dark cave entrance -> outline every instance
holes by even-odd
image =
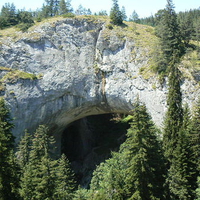
[[[71,163],[74,171],[76,175],[78,183],[83,187],[88,188],[90,181],[91,181],[92,173],[98,164],[109,158],[111,155],[111,151],[118,151],[119,147],[124,141],[126,137],[125,136],[128,126],[128,124],[121,123],[116,121],[115,119],[120,117],[123,115],[115,114],[104,114],[102,115],[89,116],[76,121],[68,125],[63,132],[61,138],[61,153],[63,153],[67,156]]]

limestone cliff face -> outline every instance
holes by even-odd
[[[138,47],[135,41],[129,37],[121,37],[119,33],[112,31],[108,35],[108,29],[103,21],[84,19],[61,19],[54,22],[47,22],[36,27],[27,33],[19,35],[14,38],[9,37],[5,38],[0,38],[0,66],[6,67],[6,70],[1,69],[1,78],[8,72],[8,68],[23,71],[30,74],[35,74],[38,78],[33,80],[21,78],[15,80],[5,79],[5,91],[1,92],[10,107],[15,126],[14,130],[14,134],[18,137],[23,134],[24,129],[33,130],[40,124],[49,124],[54,132],[62,132],[67,125],[77,119],[90,115],[115,112],[128,113],[133,108],[132,104],[137,96],[145,103],[155,122],[160,126],[166,109],[166,96],[167,90],[166,86],[161,87],[155,77],[145,80],[139,73],[140,68],[146,66],[149,58],[143,54],[145,47]],[[185,100],[191,103],[199,96],[199,90],[195,92],[195,84],[185,80],[182,86]]]

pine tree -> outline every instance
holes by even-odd
[[[59,14],[61,15],[65,14],[69,12],[67,8],[67,6],[65,0],[61,0],[59,3]]]
[[[198,177],[198,182],[197,180],[198,186],[198,188],[196,190],[196,196],[197,196],[196,200],[200,200],[200,177]]]
[[[139,21],[139,17],[135,10],[134,10],[129,19],[129,21],[138,22]]]
[[[123,17],[121,12],[119,8],[118,1],[119,0],[113,0],[113,7],[111,8],[110,15],[111,22],[116,25],[121,25],[123,22]]]
[[[31,148],[32,137],[31,136],[27,131],[25,131],[25,135],[22,137],[18,146],[18,151],[16,153],[17,158],[19,165],[22,170],[25,168],[29,161],[29,156]]]
[[[55,185],[56,185],[54,196],[54,199],[63,200],[71,200],[73,196],[72,192],[73,193],[74,192],[76,184],[75,185],[74,175],[70,167],[70,164],[68,160],[64,154],[63,153],[61,157],[58,161],[58,165],[55,169],[56,177]]]
[[[200,139],[200,97],[194,107],[194,110],[190,126],[190,136],[189,134],[190,140],[190,151],[192,152],[191,161],[192,159],[191,168],[193,169],[193,173],[191,178],[190,181],[192,186],[192,190],[195,191],[197,187],[199,187],[200,186],[200,182],[199,179],[197,184],[197,180],[199,176],[200,177]],[[200,195],[198,197],[200,200]],[[197,185],[198,183],[199,185]],[[198,191],[200,191],[199,189]]]
[[[166,164],[168,171],[166,182],[166,183],[169,188],[168,187],[169,194],[168,192],[169,197],[168,198],[176,196],[179,192],[175,191],[181,188],[182,181],[177,182],[177,184],[175,188],[173,188],[173,182],[177,177],[177,180],[182,178],[182,174],[179,174],[179,170],[178,172],[176,168],[179,164],[181,165],[181,163],[178,163],[177,159],[180,158],[179,161],[180,161],[182,154],[178,154],[181,152],[186,150],[183,149],[186,146],[181,146],[182,137],[184,137],[180,134],[184,133],[181,130],[183,123],[183,118],[182,99],[182,95],[180,87],[180,72],[176,64],[172,61],[170,64],[170,69],[169,67],[170,72],[168,82],[168,93],[167,100],[168,110],[167,110],[164,122],[163,145],[164,153],[166,161]],[[176,59],[176,56],[174,56],[174,59]]]
[[[191,156],[191,153],[189,148],[188,133],[186,130],[182,129],[179,133],[179,138],[177,142],[176,147],[174,151],[174,157],[171,163],[170,167],[168,171],[167,182],[169,186],[170,192],[170,199],[179,199],[181,200],[194,199],[194,190],[191,189],[193,185],[190,180],[192,178],[193,174],[193,169],[190,169],[191,165],[190,166],[191,160],[190,161]]]
[[[198,170],[200,174],[200,150],[199,152],[200,146],[200,98],[199,98],[194,108],[194,112],[192,118],[191,126],[191,130],[190,134],[192,150],[194,154],[196,166],[199,167]]]
[[[17,188],[18,184],[17,169],[15,164],[14,153],[14,136],[13,136],[11,131],[14,126],[11,122],[10,114],[8,109],[5,104],[5,101],[2,99],[0,99],[0,199],[6,200],[13,199],[17,199],[18,193]]]
[[[126,10],[124,6],[122,6],[121,12],[122,16],[122,20],[125,21],[126,21],[127,17],[126,12]]]
[[[179,13],[178,18],[180,30],[181,36],[183,41],[186,47],[187,45],[188,47],[189,42],[192,38],[192,34],[194,33],[194,26],[192,22],[192,15],[184,13],[180,12],[182,13]]]
[[[124,183],[125,178],[124,169],[126,168],[126,164],[122,154],[117,152],[113,153],[112,154],[112,158],[109,159],[99,165],[93,173],[93,177],[92,178],[90,187],[91,189],[91,199],[97,199],[95,200],[102,199],[118,199],[120,200],[125,199],[126,195],[125,188],[125,181]]]
[[[166,113],[164,124],[163,147],[164,146],[166,160],[167,159],[170,163],[173,158],[174,152],[174,150],[176,147],[178,139],[178,135],[182,125],[183,121],[182,97],[182,95],[180,85],[180,72],[176,64],[172,62],[171,62],[169,78],[168,83],[168,92],[167,101],[168,109]],[[174,59],[176,59],[175,56]]]
[[[167,0],[167,2],[166,9],[161,11],[161,14],[159,18],[160,19],[158,24],[156,28],[156,33],[160,39],[162,55],[162,56],[163,57],[158,59],[162,62],[157,61],[159,62],[157,71],[161,73],[161,72],[165,72],[167,71],[167,67],[172,61],[173,60],[173,62],[178,63],[179,59],[182,55],[184,51],[183,45],[181,39],[181,35],[177,20],[177,17],[172,0]],[[176,59],[174,61],[173,59],[175,55],[176,55]]]
[[[56,162],[51,159],[50,156],[50,147],[52,143],[52,138],[49,137],[47,133],[48,131],[47,127],[43,126],[39,126],[34,135],[30,152],[28,162],[24,168],[23,173],[21,179],[21,188],[20,193],[22,197],[24,200],[33,199],[39,199],[37,200],[46,199],[52,199],[53,193],[54,195],[55,181],[55,175],[54,170],[56,163]]]
[[[59,5],[59,1],[57,0],[45,0],[46,4],[44,6],[43,4],[42,12],[42,16],[46,18],[47,17],[52,17],[56,15],[58,15]]]
[[[1,11],[0,20],[1,18],[0,27],[0,28],[4,28],[10,26],[16,25],[18,23],[16,11],[16,8],[14,4],[7,3],[2,7]]]
[[[162,199],[164,191],[163,190],[164,179],[163,177],[164,171],[164,167],[161,149],[159,142],[157,138],[157,131],[152,121],[150,116],[147,112],[145,105],[141,105],[138,101],[134,104],[135,109],[133,110],[133,114],[132,119],[130,123],[131,126],[127,134],[127,139],[121,148],[122,153],[124,150],[125,159],[127,160],[128,166],[125,172],[126,176],[125,181],[125,187],[127,191],[127,194],[130,199]]]

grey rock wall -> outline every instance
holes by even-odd
[[[139,73],[139,69],[147,64],[147,58],[142,53],[142,48],[137,47],[134,40],[127,37],[123,39],[116,34],[109,35],[109,38],[105,36],[106,26],[102,21],[94,22],[84,19],[64,19],[53,23],[44,23],[28,33],[23,35],[20,39],[16,40],[9,38],[5,40],[0,39],[0,66],[24,71],[42,77],[35,80],[26,80],[20,79],[13,83],[8,81],[5,86],[6,90],[2,94],[10,107],[15,126],[13,131],[18,140],[24,132],[24,129],[33,130],[40,124],[48,124],[55,134],[61,133],[68,124],[83,117],[91,115],[115,112],[124,113],[128,113],[133,109],[132,104],[137,96],[145,103],[154,120],[157,125],[161,126],[166,107],[167,86],[161,87],[155,77],[146,81]],[[196,90],[194,84],[186,80],[183,84],[184,99],[191,104],[199,95],[199,90]],[[133,49],[135,53],[134,58],[132,54]]]

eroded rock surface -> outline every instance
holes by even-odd
[[[138,47],[135,43],[134,39],[127,37],[122,37],[116,33],[107,34],[107,29],[104,22],[100,21],[93,21],[85,19],[63,19],[52,23],[44,23],[28,33],[21,36],[21,38],[16,40],[9,38],[6,40],[1,39],[0,52],[0,65],[6,68],[17,69],[31,74],[35,74],[38,78],[34,80],[24,79],[19,79],[15,81],[5,81],[5,91],[1,92],[10,107],[15,126],[14,131],[15,136],[19,139],[24,132],[24,129],[33,130],[40,124],[48,124],[55,134],[63,131],[68,124],[78,119],[91,115],[116,112],[121,113],[128,113],[133,108],[132,105],[137,96],[145,103],[156,124],[161,125],[164,113],[166,109],[166,100],[167,88],[165,85],[161,87],[155,77],[145,80],[139,73],[140,68],[146,66],[148,59],[142,52],[145,47]],[[195,90],[195,84],[185,80],[182,87],[185,101],[192,103],[199,95],[199,90]]]

